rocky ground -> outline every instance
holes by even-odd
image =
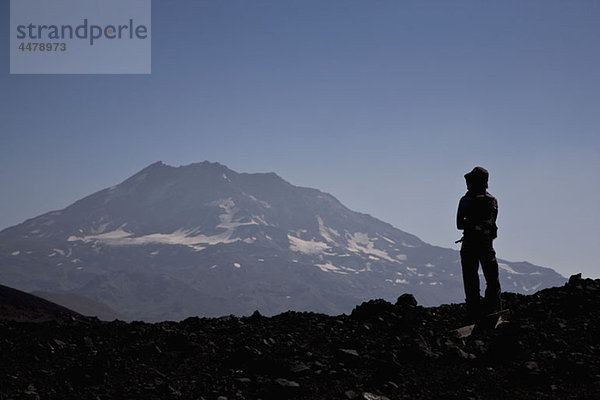
[[[416,305],[410,295],[401,296],[395,305],[376,299],[356,307],[351,315],[329,316],[320,314],[288,312],[269,318],[256,313],[249,317],[189,318],[181,322],[143,323],[105,322],[71,316],[52,321],[34,322],[0,321],[0,399],[312,399],[600,399],[600,281],[573,276],[565,286],[545,290],[530,296],[503,293],[505,307],[510,309],[509,321],[491,332],[481,332],[464,339],[457,339],[452,331],[464,324],[465,312],[463,303],[426,308]]]

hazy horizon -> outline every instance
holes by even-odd
[[[369,214],[434,245],[458,249],[454,242],[461,234],[455,227],[456,206],[465,189],[463,175],[478,164],[490,170],[489,190],[499,201],[497,253],[500,258],[553,268],[565,276],[578,272],[599,278],[595,249],[600,241],[600,186],[597,174],[600,169],[600,27],[600,3],[415,2],[316,2],[266,1],[182,2],[152,2],[152,75],[9,75],[9,40],[0,41],[3,64],[0,76],[1,187],[0,230],[52,210],[61,209],[89,194],[118,183],[157,160],[176,166],[207,160],[223,164],[238,172],[274,172],[294,185],[312,187],[330,193],[351,209]],[[0,13],[8,27],[10,2],[1,2]]]

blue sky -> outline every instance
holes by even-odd
[[[513,261],[525,260],[553,268],[565,275],[582,271],[585,276],[600,277],[596,253],[600,238],[600,43],[600,3],[593,1],[213,1],[152,1],[152,75],[9,75],[9,38],[0,42],[0,188],[0,229],[51,210],[63,208],[83,196],[119,182],[155,161],[178,165],[206,160],[217,161],[239,172],[275,172],[295,185],[315,187],[330,193],[354,210],[367,212],[433,244],[449,248],[460,235],[454,225],[457,202],[464,191],[464,174],[477,164],[490,170],[490,190],[500,203],[498,256]],[[8,37],[9,1],[0,2],[3,32]]]

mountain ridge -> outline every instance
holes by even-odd
[[[0,320],[8,320],[26,322],[59,321],[70,321],[84,317],[78,313],[64,306],[38,296],[28,293],[0,284]]]

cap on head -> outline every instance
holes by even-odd
[[[487,170],[482,167],[478,166],[468,173],[464,175],[468,188],[488,188],[488,182],[489,174]]]

